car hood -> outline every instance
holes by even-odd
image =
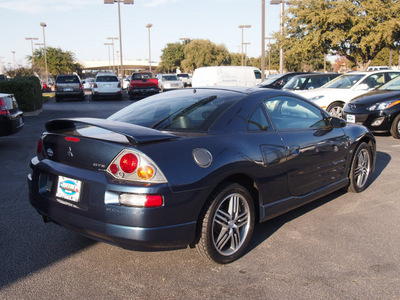
[[[363,95],[356,97],[350,101],[352,103],[368,105],[371,104],[371,105],[376,103],[381,102],[392,99],[392,98],[396,98],[400,99],[400,91],[384,91],[376,90],[367,93]]]

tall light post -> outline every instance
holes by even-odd
[[[281,39],[283,39],[284,27],[284,4],[290,2],[283,0],[270,0],[270,4],[273,5],[280,5],[280,27]],[[284,67],[284,50],[282,46],[282,42],[281,40],[280,53],[280,73],[283,73]]]
[[[121,24],[120,7],[120,2],[122,2],[125,4],[134,4],[134,0],[104,0],[104,4],[114,4],[116,1],[118,4],[118,12],[119,28],[119,32],[120,50],[120,63],[121,79],[121,83],[123,80],[123,64],[122,45]]]
[[[34,49],[33,42],[34,40],[38,40],[38,38],[30,37],[25,37],[25,40],[30,40],[31,42],[32,58],[32,63],[31,61],[32,68],[33,70],[34,64]]]
[[[0,74],[3,74],[4,73],[3,66],[3,60],[4,56],[0,56]],[[400,55],[399,57],[399,62],[400,60]]]
[[[114,44],[112,43],[105,43],[103,44],[108,46],[108,54],[109,66],[108,70],[109,68],[109,72],[111,69],[111,65],[110,50],[110,46]]]
[[[15,63],[15,51],[11,51],[11,52],[13,56],[13,65],[14,73],[16,68]]]
[[[107,37],[107,39],[111,40],[112,49],[113,61],[113,71],[115,74],[115,65],[114,50],[114,40],[118,40],[118,38],[116,37]]]
[[[245,47],[245,52],[244,50],[245,56],[245,61],[244,65],[247,66],[247,45],[248,45],[252,44],[248,42],[244,42],[243,44]]]
[[[262,9],[262,22],[261,27],[262,25],[261,32],[261,70],[262,76],[261,81],[264,81],[265,79],[265,0],[262,0],[261,11]]]
[[[271,72],[271,45],[270,43],[271,39],[275,39],[272,37],[266,37],[265,39],[269,40],[268,41],[268,65],[269,73],[268,73],[270,76]]]
[[[47,26],[46,23],[42,22],[41,21],[40,26],[42,26],[43,30],[43,38],[44,50],[45,66],[46,80],[47,85],[49,81],[48,80],[48,76],[47,59],[47,54],[45,38],[45,27]]]
[[[243,66],[244,55],[243,50],[243,36],[244,28],[251,28],[251,25],[239,25],[238,28],[242,30],[241,48],[241,65]]]
[[[150,35],[150,28],[154,25],[150,23],[146,25],[147,30],[148,28],[148,33],[149,49],[149,70],[151,73],[151,50]]]

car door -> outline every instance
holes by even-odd
[[[264,103],[273,124],[274,128],[281,138],[285,148],[288,186],[290,192],[292,196],[302,196],[316,191],[346,177],[345,171],[346,169],[348,140],[342,128],[335,128],[330,125],[330,117],[323,111],[309,102],[302,99],[290,96],[278,96],[265,100]]]

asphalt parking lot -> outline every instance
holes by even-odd
[[[203,260],[194,249],[182,249],[170,251],[129,251],[107,244],[93,241],[53,224],[46,224],[29,204],[26,177],[29,172],[29,160],[35,155],[37,142],[47,120],[60,117],[106,117],[132,102],[125,98],[121,101],[91,101],[87,96],[85,102],[49,102],[45,104],[41,113],[35,116],[26,116],[24,129],[15,135],[0,138],[0,299],[249,299],[400,299],[400,182],[399,178],[400,162],[400,141],[385,135],[377,136],[377,163],[371,186],[361,194],[338,192],[257,226],[249,250],[245,256],[230,265],[216,265]]]

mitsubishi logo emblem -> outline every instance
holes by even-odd
[[[68,147],[67,156],[72,157],[74,156],[72,152],[72,151],[71,147]]]

